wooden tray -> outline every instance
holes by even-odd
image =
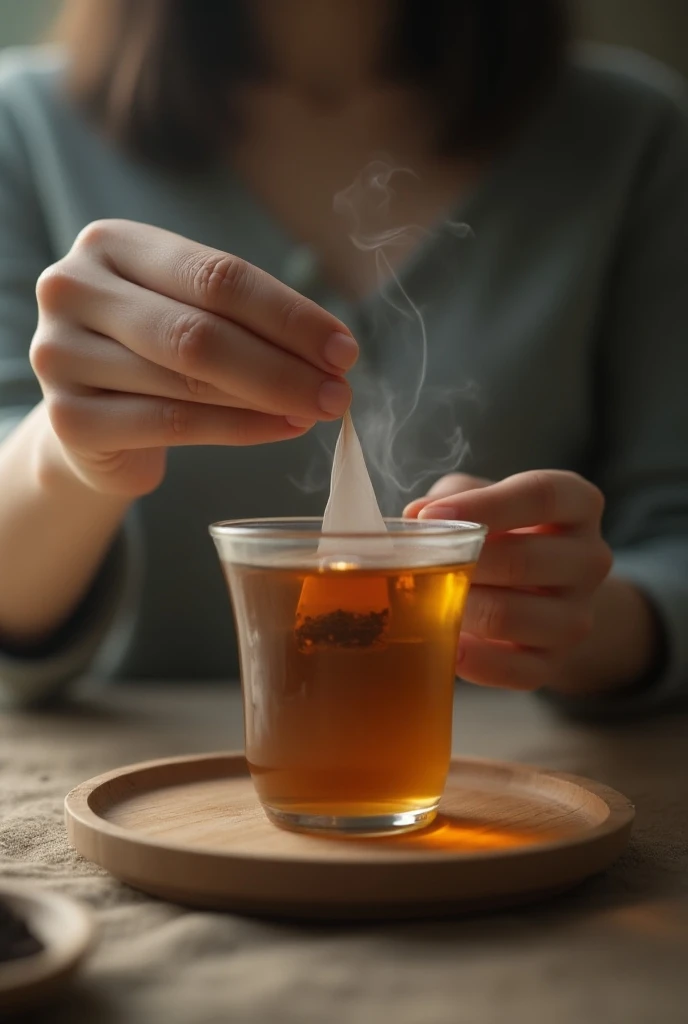
[[[0,1018],[4,1020],[4,1013],[26,1008],[46,999],[71,976],[92,946],[94,935],[94,925],[90,914],[78,904],[59,894],[39,890],[20,884],[2,882],[0,886],[0,898],[10,906],[19,917],[23,918],[32,933],[43,944],[43,950],[34,955],[0,964]]]
[[[65,806],[70,843],[85,857],[103,866],[119,879],[154,896],[193,906],[280,916],[338,919],[431,916],[520,903],[565,889],[612,864],[626,845],[635,811],[628,800],[612,789],[585,779],[515,764],[463,759],[453,759],[439,818],[425,831],[372,839],[337,839],[292,833],[269,823],[256,799],[242,754],[218,754],[161,760],[123,768],[84,783],[67,795]]]

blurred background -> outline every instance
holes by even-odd
[[[585,38],[633,47],[658,58],[673,66],[688,77],[688,0],[570,0],[579,35]],[[40,38],[59,6],[59,0],[0,0],[0,47],[21,44]],[[102,0],[91,0],[97,4]]]

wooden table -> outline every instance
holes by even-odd
[[[101,927],[101,943],[72,990],[51,1007],[30,1017],[31,1024],[297,1024],[541,1024],[685,1024],[688,1020],[688,717],[684,715],[605,727],[585,726],[559,718],[533,696],[463,688],[457,690],[455,752],[523,761],[594,777],[626,793],[637,804],[638,818],[630,849],[615,868],[568,895],[538,907],[469,920],[352,927],[302,926],[188,911],[136,894],[78,858],[67,845],[62,820],[62,797],[77,782],[122,764],[160,756],[240,747],[242,730],[239,688],[227,685],[92,687],[77,703],[53,713],[0,713],[0,874],[61,890],[94,907]]]

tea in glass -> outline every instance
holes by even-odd
[[[286,827],[370,835],[421,827],[434,819],[449,768],[456,653],[462,614],[484,530],[471,524],[389,522],[391,542],[383,545],[371,535],[341,537],[341,555],[319,553],[317,521],[218,524],[212,530],[222,561],[234,607],[241,657],[247,761],[259,799],[270,819]]]

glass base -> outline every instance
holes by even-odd
[[[431,824],[436,817],[438,802],[432,805],[402,812],[360,816],[334,815],[285,811],[264,804],[263,807],[269,819],[275,824],[283,828],[294,831],[354,837],[372,837],[387,836],[421,829]]]

